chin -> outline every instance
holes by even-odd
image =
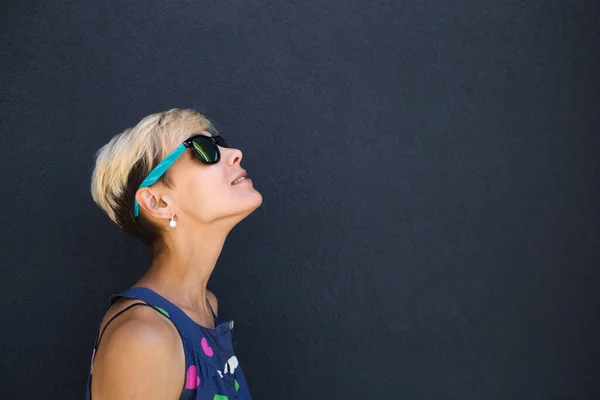
[[[256,204],[254,209],[259,208],[263,201],[263,198],[261,194],[257,191],[256,192],[256,198],[257,196]]]
[[[248,201],[247,206],[244,211],[245,215],[246,216],[250,214],[255,210],[260,207],[263,201],[262,195],[261,195],[257,191],[257,194],[253,200],[254,201]]]
[[[240,222],[254,211],[261,206],[263,199],[260,193],[256,192],[256,195],[251,198],[247,198],[242,204],[238,204],[236,209],[229,215],[236,220],[235,224],[236,223]]]

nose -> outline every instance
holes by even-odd
[[[240,163],[243,157],[243,154],[241,150],[234,148],[229,148],[225,149],[226,153],[225,157],[229,166],[231,166],[237,164],[235,163]]]

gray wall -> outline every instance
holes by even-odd
[[[255,399],[590,399],[599,397],[599,226],[600,74],[596,55],[600,41],[596,8],[592,1],[303,1],[204,2],[190,1],[31,2],[3,1],[1,87],[2,254],[0,270],[2,399],[74,399],[83,397],[95,332],[110,295],[130,286],[150,262],[146,250],[113,226],[92,201],[88,190],[94,152],[114,135],[150,113],[174,107],[193,107],[206,114],[230,142],[244,151],[243,165],[264,197],[264,205],[232,231],[208,287],[220,298],[220,316],[236,320],[235,346]]]

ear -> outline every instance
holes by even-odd
[[[171,199],[166,197],[162,197],[159,192],[149,187],[145,187],[137,191],[136,195],[136,199],[139,205],[140,209],[144,209],[146,213],[156,218],[163,219],[169,219],[174,214],[171,210]]]

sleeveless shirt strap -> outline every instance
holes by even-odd
[[[212,306],[208,298],[208,296],[206,296],[206,299],[209,305],[211,311],[213,315],[213,316],[218,318],[218,317],[213,310]]]

